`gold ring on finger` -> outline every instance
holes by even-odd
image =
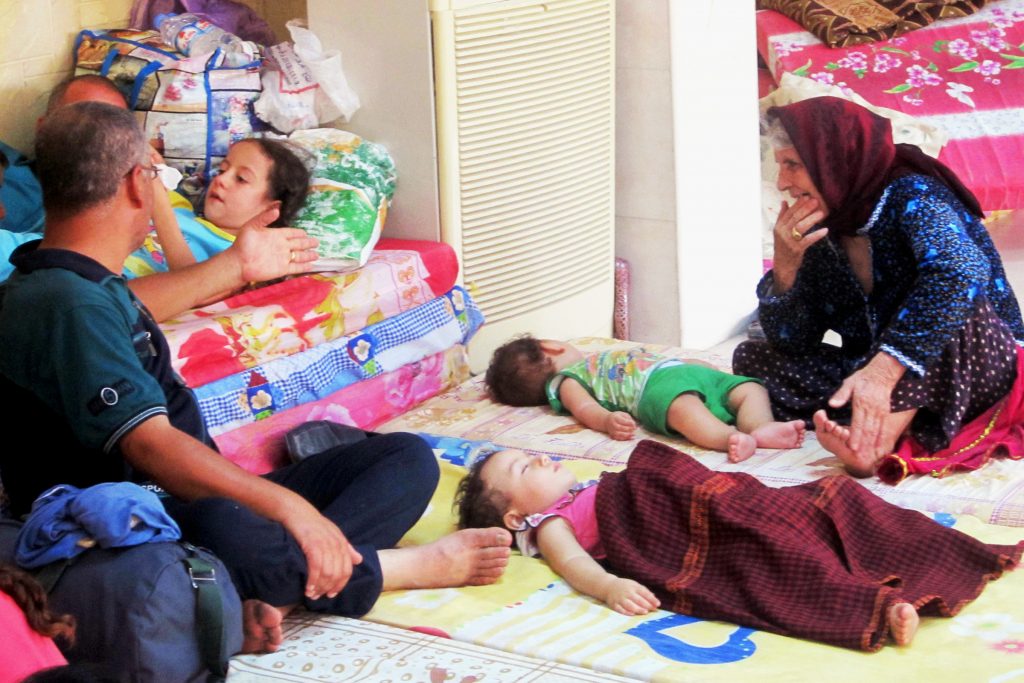
[[[798,241],[802,239],[803,235],[797,228],[793,228],[791,232],[793,239]]]

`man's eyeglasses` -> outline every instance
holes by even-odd
[[[137,167],[143,170],[149,179],[155,179],[159,177],[160,173],[159,169],[154,166],[146,166],[141,164],[137,164],[126,172],[125,176],[130,175],[134,170]]]

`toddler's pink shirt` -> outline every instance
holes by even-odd
[[[564,496],[545,511],[528,516],[525,520],[528,528],[516,533],[517,544],[524,555],[535,556],[540,554],[536,542],[536,530],[546,519],[557,516],[567,520],[582,548],[595,559],[603,559],[606,555],[599,536],[596,514],[596,496],[598,480],[590,480],[576,485]]]

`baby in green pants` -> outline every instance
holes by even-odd
[[[749,458],[757,448],[795,448],[802,444],[806,428],[803,421],[776,422],[772,414],[767,391],[758,380],[719,371],[703,361],[678,359],[651,353],[639,348],[606,351],[586,354],[567,343],[524,336],[506,343],[495,351],[484,379],[493,398],[502,403],[519,406],[550,404],[557,412],[569,412],[586,427],[607,433],[613,440],[633,439],[637,420],[648,430],[667,435],[680,434],[700,447],[726,452],[731,463]]]

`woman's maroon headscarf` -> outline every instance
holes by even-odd
[[[834,234],[851,235],[865,225],[886,186],[898,177],[909,174],[919,174],[934,177],[948,186],[968,210],[980,218],[984,215],[978,200],[963,184],[951,169],[925,154],[915,145],[892,143],[891,122],[854,103],[840,98],[824,96],[769,109],[768,116],[778,118],[792,141],[795,149],[828,207],[829,215],[824,222]]]

